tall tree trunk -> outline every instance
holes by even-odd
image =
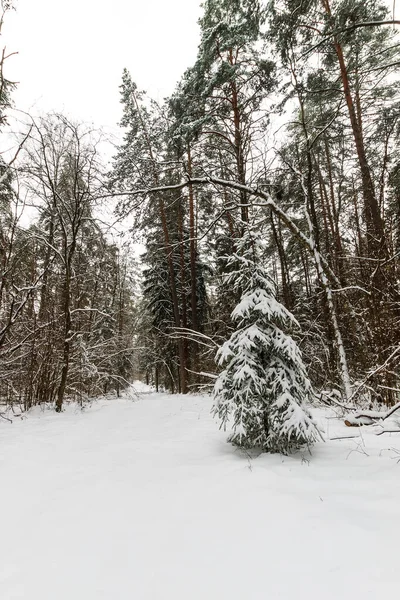
[[[56,408],[56,412],[61,412],[63,404],[67,380],[69,368],[71,344],[71,329],[72,323],[70,307],[70,301],[71,265],[71,261],[68,259],[66,267],[65,278],[63,290],[62,304],[64,315],[64,331],[63,354],[63,358],[60,383],[57,391]]]
[[[370,168],[366,154],[362,128],[362,124],[357,117],[357,113],[352,93],[346,64],[342,47],[336,36],[333,36],[333,42],[340,69],[340,75],[349,116],[359,164],[361,176],[367,231],[367,241],[370,258],[387,258],[387,251],[384,228],[375,191]],[[329,0],[321,0],[323,6],[327,14],[332,18],[332,13]],[[359,114],[361,110],[359,107]]]
[[[271,211],[270,216],[271,226],[274,239],[278,252],[281,270],[282,288],[282,292],[284,304],[289,310],[292,308],[292,297],[289,282],[289,277],[288,270],[285,253],[282,240],[280,228],[280,224],[278,221],[279,233],[274,221],[274,217]]]
[[[241,116],[237,86],[235,81],[232,81],[231,86],[231,102],[233,113],[234,137],[234,144],[237,170],[239,183],[246,185],[246,175],[244,151],[241,127]],[[247,223],[249,218],[249,213],[247,203],[247,195],[245,191],[240,191],[241,209],[241,219],[243,223]],[[233,55],[233,50],[230,48],[228,60],[232,67],[236,64]]]
[[[190,245],[190,262],[191,284],[191,292],[192,328],[194,331],[198,331],[197,305],[197,280],[196,257],[195,223],[194,194],[193,186],[190,183],[189,188],[189,223]],[[188,173],[190,179],[192,176],[192,161],[190,144],[187,145],[188,165]]]
[[[46,246],[47,244],[43,268],[44,273],[43,275],[41,288],[40,295],[40,300],[38,316],[39,322],[43,320],[47,312],[48,296],[48,281],[49,269],[51,258],[53,252],[54,224],[54,220],[53,215],[50,220],[48,236],[46,242]]]
[[[181,283],[181,293],[182,315],[181,319],[183,328],[187,330],[188,324],[187,316],[186,271],[184,244],[183,216],[182,205],[179,201],[178,218],[178,229],[180,244],[180,261]],[[182,341],[183,342],[184,360],[186,377],[185,378],[187,386],[187,369],[189,362],[189,356],[188,341],[185,336]]]
[[[164,237],[164,249],[166,256],[169,271],[171,296],[172,300],[174,320],[175,327],[179,328],[181,324],[180,320],[179,307],[176,282],[176,276],[173,261],[173,250],[171,245],[164,200],[161,192],[158,196],[158,203],[159,211]],[[156,167],[156,163],[152,146],[145,122],[143,121],[141,110],[135,94],[132,92],[132,98],[136,107],[142,127],[152,164],[153,168],[153,176],[156,185],[160,185],[160,178]],[[181,393],[186,394],[188,390],[187,387],[187,372],[185,359],[184,340],[180,337],[178,340],[179,366],[179,373]]]
[[[190,246],[190,267],[191,289],[191,326],[193,330],[197,332],[199,329],[197,299],[197,273],[196,260],[197,254],[195,224],[195,203],[193,186],[190,183],[189,188],[189,224]],[[198,359],[198,345],[196,341],[193,341],[191,345],[193,354],[193,371],[197,371]],[[188,168],[188,173],[190,179],[193,173],[192,164],[192,160],[190,143],[187,144]]]
[[[165,250],[169,269],[170,281],[170,288],[173,307],[174,322],[176,327],[179,328],[181,324],[177,291],[175,271],[173,261],[173,250],[170,241],[169,233],[166,216],[164,202],[161,196],[159,196],[159,208],[164,236],[165,244]],[[183,338],[179,336],[178,342],[179,364],[179,369],[180,391],[183,395],[187,393],[187,382],[186,359],[184,347],[184,342]]]

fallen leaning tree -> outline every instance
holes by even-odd
[[[400,409],[400,402],[386,411],[379,411],[365,410],[346,415],[344,422],[347,427],[356,427],[380,424],[385,421]],[[380,434],[387,433],[400,433],[400,428],[393,430],[384,430],[378,433]]]

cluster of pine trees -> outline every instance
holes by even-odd
[[[244,377],[238,377],[240,359],[217,380],[215,410],[225,422],[245,400],[271,406],[268,396],[277,396],[269,366],[276,356],[286,364],[286,383],[291,401],[298,395],[298,406],[315,390],[339,390],[346,405],[359,401],[395,404],[399,395],[400,328],[399,265],[400,224],[398,139],[399,135],[399,39],[387,7],[377,0],[272,0],[266,3],[249,0],[206,0],[200,24],[201,39],[195,64],[186,71],[172,96],[161,105],[147,99],[125,70],[121,87],[125,138],[115,159],[109,191],[120,197],[119,212],[134,216],[134,230],[145,243],[141,320],[139,331],[141,371],[148,381],[172,391],[186,392],[209,382],[216,349],[229,338],[228,363],[235,354],[243,359],[245,346],[257,368]],[[260,267],[270,296],[262,318],[284,335],[290,331],[293,348],[282,351],[280,335],[270,333],[268,349],[260,350],[258,342],[241,337],[248,317],[261,326],[259,306],[253,307],[253,316],[238,310]],[[240,265],[249,252],[253,257],[253,270],[241,271]],[[271,437],[257,425],[258,434],[249,433],[245,441]],[[263,248],[252,252],[254,231]],[[236,433],[243,438],[240,422]]]
[[[125,69],[121,89],[123,139],[105,178],[91,133],[58,115],[34,124],[25,141],[17,169],[2,164],[0,329],[1,397],[19,397],[26,407],[49,398],[60,410],[65,394],[89,395],[127,383],[134,369],[154,387],[181,393],[206,388],[216,379],[214,412],[225,424],[232,419],[234,443],[287,452],[320,436],[305,405],[318,393],[325,399],[340,391],[343,406],[358,402],[394,405],[399,400],[400,330],[400,156],[399,38],[387,6],[376,0],[204,0],[197,60],[183,75],[173,94],[160,105],[147,97]],[[93,214],[98,198],[118,198],[117,217],[129,219],[133,239],[143,245],[141,293],[134,299],[131,265],[107,239]],[[23,200],[19,189],[36,205],[40,217],[27,229],[19,225],[19,206]],[[1,95],[2,125],[12,86],[2,78]]]

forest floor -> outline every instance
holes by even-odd
[[[317,445],[312,452],[289,457],[263,455],[252,458],[231,446],[210,416],[210,399],[203,396],[184,396],[149,393],[143,389],[139,399],[100,400],[83,411],[70,406],[63,414],[35,409],[24,418],[0,424],[0,600],[207,600],[370,600],[398,598],[400,581],[399,550],[400,542],[400,435],[376,436],[366,428],[348,429],[326,411],[317,411],[327,437],[363,433],[359,439],[336,440]]]

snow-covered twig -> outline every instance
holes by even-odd
[[[189,328],[181,327],[172,327],[171,330],[172,333],[168,333],[167,336],[171,338],[183,338],[189,339],[207,347],[214,349],[219,347],[219,346],[214,339],[207,335]]]
[[[0,413],[0,418],[1,418],[9,422],[10,423],[12,423],[12,418],[11,420],[8,416],[7,418],[4,413]]]
[[[325,404],[329,405],[334,404],[343,410],[350,411],[348,410],[353,410],[353,407],[342,403],[335,399],[333,394],[329,394],[322,392],[321,392],[320,396],[320,400]],[[323,399],[324,394],[327,398],[327,399],[326,403]]]
[[[186,370],[189,372],[194,374],[197,375],[209,378],[215,380],[219,377],[217,376],[219,375],[205,372],[198,372],[187,368]]]
[[[337,436],[330,438],[328,438],[328,441],[344,440],[358,438],[361,436],[359,435],[350,435],[348,436]]]

